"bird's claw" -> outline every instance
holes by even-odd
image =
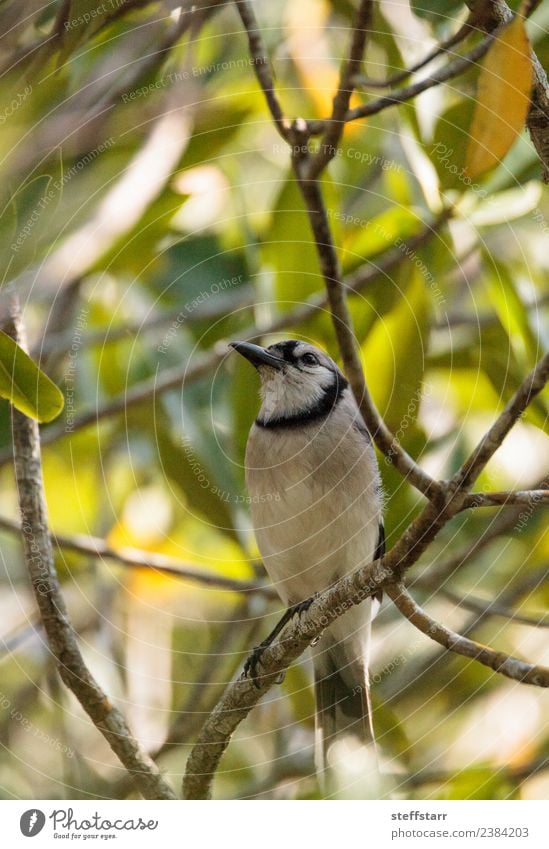
[[[263,643],[254,647],[250,655],[247,659],[244,665],[244,673],[245,677],[249,678],[258,690],[260,686],[258,679],[258,664],[260,664],[262,654],[267,646]]]
[[[307,611],[314,601],[318,598],[320,594],[316,591],[313,595],[303,601],[298,603],[291,608],[292,616],[300,615]]]
[[[263,653],[269,646],[282,628],[293,616],[302,614],[310,607],[314,600],[318,597],[319,593],[315,593],[314,595],[288,608],[285,616],[281,622],[269,637],[253,649],[250,655],[245,662],[243,671],[245,677],[251,680],[256,688],[260,689],[258,666],[261,662],[261,658]],[[285,676],[285,672],[281,671],[276,679],[276,683],[281,685]]]
[[[247,659],[244,665],[244,673],[245,677],[249,678],[257,689],[260,689],[258,666],[261,662],[261,657],[265,649],[269,645],[266,643],[253,648],[251,655]],[[278,675],[275,680],[275,684],[282,684],[285,679],[285,671],[283,670]]]

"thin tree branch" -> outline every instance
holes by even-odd
[[[549,352],[537,364],[521,385],[506,407],[452,480],[451,484],[453,489],[462,491],[471,487],[505,438],[513,426],[522,415],[535,396],[541,392],[549,379]]]
[[[318,182],[302,175],[307,172],[306,166],[302,167],[303,151],[298,147],[299,152],[292,157],[295,172],[304,200],[313,232],[321,269],[324,279],[334,327],[345,371],[366,424],[378,448],[407,479],[428,498],[433,498],[439,493],[440,487],[407,453],[398,442],[381,417],[366,384],[355,338],[344,285],[341,279],[339,264],[326,210]]]
[[[538,489],[536,490],[471,493],[465,500],[463,504],[464,509],[471,508],[486,507],[528,505],[534,504],[539,505],[549,504],[549,489]]]
[[[256,582],[248,582],[227,578],[211,570],[201,568],[168,556],[128,547],[120,549],[114,548],[101,538],[85,535],[66,535],[50,533],[50,538],[53,545],[59,549],[76,552],[105,560],[110,560],[119,565],[132,568],[144,568],[218,589],[247,594],[259,594],[268,598],[278,598],[273,588]],[[21,534],[21,524],[0,516],[0,528],[16,534]]]
[[[408,77],[422,69],[440,56],[445,54],[453,47],[466,39],[472,33],[476,30],[475,23],[477,15],[472,11],[467,19],[454,35],[437,45],[422,59],[410,67],[397,72],[387,78],[378,80],[364,77],[360,77],[360,82],[365,86],[373,88],[390,88],[401,83]]]
[[[435,72],[430,76],[406,87],[395,91],[348,111],[345,116],[345,121],[349,122],[376,114],[392,106],[400,104],[416,97],[423,92],[431,88],[439,85],[465,72],[471,64],[475,63],[486,54],[492,43],[503,27],[500,27],[478,44],[468,53],[450,62],[445,66]]]
[[[455,633],[429,616],[414,600],[401,582],[395,586],[388,586],[386,591],[400,612],[419,630],[450,651],[475,660],[512,680],[541,687],[549,687],[549,668],[528,663],[501,652],[495,651],[468,638]]]
[[[437,646],[433,651],[427,652],[425,656],[421,658],[419,663],[411,663],[402,668],[398,680],[394,682],[394,686],[389,688],[387,697],[392,698],[396,695],[402,695],[409,687],[414,686],[421,681],[422,676],[433,676],[436,667],[441,661],[445,653]],[[548,566],[544,565],[542,567],[529,571],[509,585],[497,598],[497,606],[509,607],[518,603],[526,594],[536,591],[549,577]],[[492,615],[492,604],[488,604],[482,612],[474,613],[460,629],[462,636],[469,636],[480,629]],[[417,581],[423,583],[427,576],[421,576]],[[433,582],[434,589],[439,587],[434,577]],[[486,540],[490,534],[485,534]],[[501,533],[505,532],[502,527]]]
[[[235,0],[240,17],[247,35],[249,50],[252,59],[256,77],[262,89],[274,123],[279,133],[284,140],[289,140],[289,123],[285,117],[275,92],[269,61],[252,5],[248,0]]]
[[[306,175],[309,180],[315,180],[322,172],[334,156],[342,135],[351,97],[355,86],[355,80],[360,71],[368,32],[372,25],[373,11],[373,0],[360,0],[360,2],[350,46],[349,57],[342,69],[338,89],[334,97],[332,112],[318,150],[314,155],[308,158]]]
[[[15,474],[22,521],[22,538],[25,557],[35,597],[41,616],[50,649],[56,660],[59,673],[66,686],[71,690],[93,722],[133,778],[137,787],[146,798],[175,799],[175,795],[163,778],[154,762],[142,751],[122,715],[99,686],[84,663],[60,588],[55,566],[52,546],[47,527],[47,514],[43,488],[38,425],[13,407],[12,412],[12,425],[15,459]],[[18,303],[14,296],[11,309],[12,335],[19,344],[23,342]]]
[[[458,593],[444,587],[439,587],[435,588],[429,587],[437,593],[454,604],[461,607],[483,616],[486,614],[507,619],[513,624],[517,623],[536,627],[549,628],[549,617],[545,616],[537,617],[533,615],[522,614],[498,603],[493,601],[484,600],[469,594],[463,596]],[[415,582],[417,586],[425,587],[427,582],[422,579],[419,579]]]

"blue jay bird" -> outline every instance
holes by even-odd
[[[264,348],[247,342],[234,342],[230,345],[260,372],[262,406],[249,434],[246,452],[246,480],[251,502],[252,521],[264,565],[287,611],[270,636],[254,652],[246,670],[255,681],[261,650],[272,641],[292,616],[310,604],[311,597],[332,585],[336,580],[384,554],[383,506],[379,472],[370,436],[348,383],[334,361],[327,354],[305,342],[288,340]],[[325,630],[313,650],[316,706],[316,762],[319,772],[325,769],[328,748],[340,736],[353,735],[365,744],[374,742],[368,682],[368,666],[371,623],[379,607],[380,595],[349,609]]]

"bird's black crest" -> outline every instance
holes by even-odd
[[[299,343],[299,340],[287,340],[282,342],[274,344],[268,347],[268,351],[280,356],[288,362],[294,363],[298,360],[294,352]]]

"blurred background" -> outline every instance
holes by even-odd
[[[65,408],[58,420],[40,429],[51,530],[58,536],[57,569],[85,659],[101,684],[123,710],[135,734],[178,788],[190,745],[224,688],[283,611],[267,585],[250,527],[243,472],[245,438],[258,408],[256,374],[225,347],[228,339],[302,337],[338,356],[328,311],[301,316],[300,308],[324,287],[306,213],[291,173],[288,151],[270,122],[234,6],[200,4],[191,16],[175,2],[5,0],[0,5],[0,240],[2,283],[20,292],[31,353],[65,395]],[[349,300],[367,380],[380,411],[405,448],[432,476],[450,477],[539,358],[549,341],[549,196],[540,179],[540,164],[526,131],[495,171],[471,184],[461,171],[479,66],[407,103],[348,126],[323,187],[346,281],[367,281]],[[374,717],[387,784],[380,792],[407,798],[548,798],[549,712],[546,692],[505,679],[472,662],[444,652],[416,630],[385,600],[374,628],[372,671]],[[6,798],[106,798],[132,794],[123,770],[75,700],[60,683],[39,624],[13,521],[17,519],[8,403],[0,400],[0,793]],[[533,662],[549,663],[547,513],[535,504],[519,509],[477,509],[454,519],[408,575],[414,596],[431,614],[459,632]],[[304,657],[239,728],[216,777],[215,794],[222,798],[317,798],[313,765],[313,698],[309,665]],[[322,117],[328,114],[355,9],[348,0],[259,3],[254,4],[285,111],[290,116]],[[463,23],[467,10],[461,2],[378,2],[364,65],[369,77],[379,79],[412,64]],[[531,405],[477,483],[480,490],[523,489],[544,484],[549,474],[548,393]],[[381,457],[389,547],[421,508],[422,497]],[[543,2],[527,25],[541,63],[549,61],[549,5]],[[343,799],[366,796],[359,765],[350,756],[337,781]],[[358,104],[376,93],[354,95]]]

